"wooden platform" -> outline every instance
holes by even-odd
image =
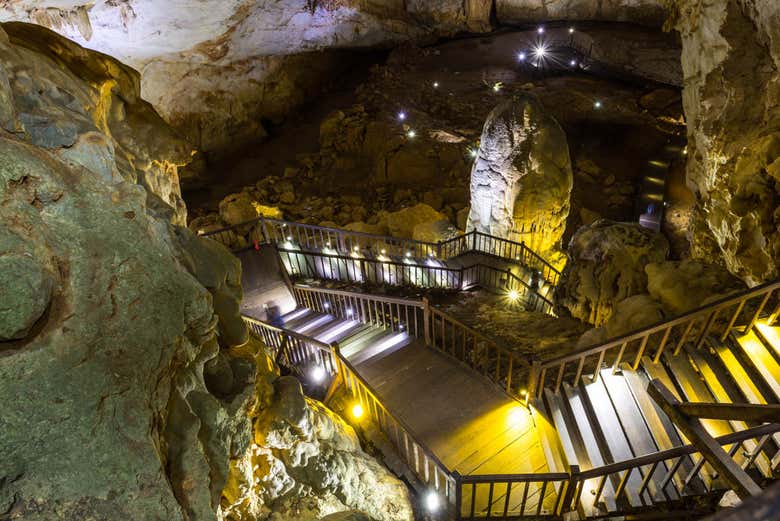
[[[547,472],[548,468],[539,433],[530,412],[498,389],[492,382],[452,359],[426,346],[423,341],[408,336],[308,311],[287,315],[293,318],[286,321],[285,327],[324,341],[338,341],[342,352],[375,390],[389,411],[408,425],[420,441],[428,446],[447,467],[464,475]]]

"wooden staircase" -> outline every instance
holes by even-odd
[[[780,404],[780,328],[758,321],[749,331],[730,331],[723,342],[713,334],[706,336],[700,348],[686,343],[677,354],[666,350],[656,363],[648,356],[643,356],[635,370],[627,361],[616,366],[603,368],[574,382],[561,382],[559,390],[545,386],[531,404],[555,427],[555,437],[549,444],[560,451],[547,462],[552,471],[563,471],[575,464],[583,471],[628,461],[685,446],[689,441],[647,392],[650,381],[656,379],[665,384],[680,401],[734,404]],[[710,496],[714,499],[729,488],[699,454],[637,466],[634,471],[586,481],[576,509],[582,519],[634,511],[638,512],[676,505],[693,505],[692,497]],[[780,463],[780,434],[776,433],[724,446],[738,464],[747,469],[756,482],[763,483],[775,477]],[[714,438],[744,432],[758,425],[754,422],[701,419],[704,427]]]

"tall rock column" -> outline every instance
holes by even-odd
[[[688,124],[689,149],[686,182],[695,191],[698,200],[691,231],[692,255],[701,258],[722,258],[730,272],[752,285],[777,276],[780,250],[780,71],[780,4],[776,0],[680,0],[674,4],[677,10],[671,21],[680,33],[683,45],[682,60],[685,82],[683,102]]]
[[[486,233],[527,243],[539,253],[556,263],[561,263],[560,244],[570,207],[570,196],[573,180],[569,152],[565,133],[552,116],[548,115],[534,98],[524,95],[503,102],[490,113],[484,125],[478,155],[471,174],[471,207],[467,228]]]

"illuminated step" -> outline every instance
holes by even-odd
[[[780,328],[766,325],[763,321],[758,321],[755,326],[761,339],[768,345],[772,348],[776,358],[780,358]]]
[[[753,330],[743,335],[736,335],[736,340],[751,363],[753,367],[761,376],[773,394],[775,399],[780,401],[780,365]]]

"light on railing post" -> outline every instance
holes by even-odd
[[[426,493],[424,500],[426,510],[431,513],[437,512],[441,507],[441,499],[438,493],[431,490]]]
[[[315,383],[320,384],[324,381],[327,375],[325,370],[322,366],[318,365],[312,369],[311,374],[312,379]]]
[[[351,411],[351,413],[354,419],[359,420],[361,419],[364,414],[364,409],[361,403],[356,403],[352,406]]]

